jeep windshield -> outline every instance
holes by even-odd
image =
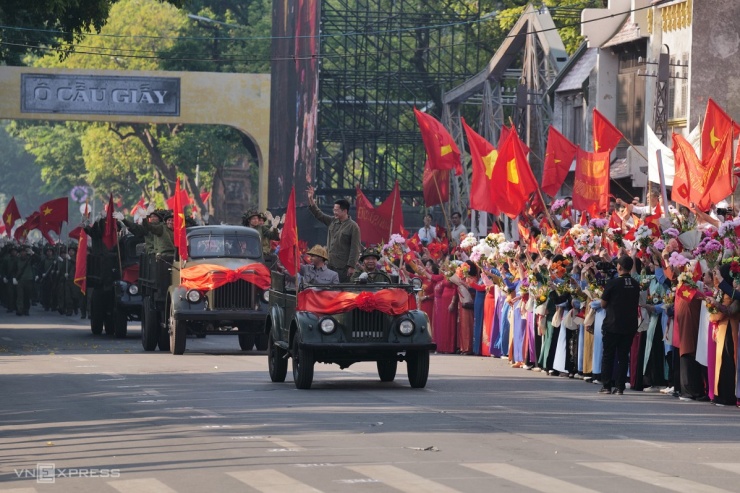
[[[215,234],[191,235],[188,239],[188,250],[190,258],[248,258],[259,259],[261,256],[261,244],[257,237],[232,233],[227,234]]]

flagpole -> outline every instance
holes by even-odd
[[[444,216],[446,227],[449,235],[450,228],[449,225],[449,221],[446,210],[445,209],[443,203],[440,203],[441,207]],[[436,178],[436,173],[432,172],[432,176],[439,199],[442,200],[441,194]]]
[[[394,221],[394,217],[396,201],[394,196],[393,199],[391,217],[389,229],[389,239],[391,238]],[[396,182],[394,186],[394,193],[396,190],[396,186],[398,185],[398,181],[396,179]],[[399,191],[399,197],[400,195],[400,189]]]

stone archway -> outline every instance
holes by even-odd
[[[239,129],[253,141],[257,152],[259,171],[258,203],[261,209],[266,208],[267,200],[270,104],[270,75],[196,72],[89,70],[71,69],[49,69],[0,66],[0,119],[24,119],[66,121],[70,120],[107,122],[226,125]]]

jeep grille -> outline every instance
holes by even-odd
[[[357,309],[353,309],[350,314],[351,320],[351,336],[353,342],[378,342],[386,340],[384,329],[386,325],[385,320],[385,315],[378,311],[368,312]]]
[[[220,310],[231,310],[254,309],[256,302],[256,289],[254,285],[244,280],[239,280],[235,282],[228,283],[212,291],[211,304],[211,309]]]

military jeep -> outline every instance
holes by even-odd
[[[115,248],[108,251],[89,252],[87,258],[87,292],[90,302],[89,310],[91,330],[93,334],[101,334],[104,328],[107,335],[113,333],[116,338],[126,338],[128,321],[138,321],[141,316],[142,300],[137,283],[139,274],[139,268],[137,246],[142,244],[142,240],[131,235],[126,235],[119,240],[120,258],[119,264],[119,253]]]
[[[154,350],[156,346],[177,355],[185,353],[187,334],[202,337],[209,335],[238,335],[241,350],[251,350],[256,344],[258,349],[266,350],[267,342],[265,320],[267,315],[270,278],[269,270],[264,265],[259,233],[248,227],[225,225],[187,227],[188,260],[149,255],[141,277],[144,294],[144,318],[142,326],[142,342],[145,350]]]
[[[291,288],[284,274],[272,271],[272,284],[269,296],[270,312],[267,322],[268,339],[268,370],[272,382],[284,382],[287,373],[288,357],[292,358],[292,373],[297,389],[308,389],[312,386],[315,363],[338,364],[342,370],[361,361],[376,361],[379,378],[383,383],[395,380],[398,361],[406,361],[410,387],[422,388],[426,385],[429,371],[430,351],[436,350],[436,344],[432,341],[428,317],[424,312],[415,308],[414,295],[422,284],[378,283],[352,283],[306,286],[296,290]]]

